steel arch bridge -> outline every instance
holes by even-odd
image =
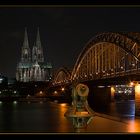
[[[138,33],[101,33],[92,38],[86,45],[83,49],[78,57],[78,58],[72,72],[71,76],[71,80],[85,81],[92,80],[107,78],[121,76],[138,73],[140,72],[140,34]]]
[[[70,69],[69,71],[66,67],[62,67],[58,69],[54,75],[54,77],[52,81],[53,85],[57,86],[60,85],[66,84],[70,82],[71,74]]]
[[[77,60],[71,73],[68,74],[67,81],[71,82],[74,81],[78,81],[80,82],[93,80],[104,79],[113,77],[114,78],[119,76],[123,76],[135,74],[140,74],[140,33],[128,32],[120,32],[116,33],[108,32],[104,32],[106,33],[102,33],[98,34],[91,39],[85,46],[79,55]],[[62,73],[63,69],[60,69],[58,73],[56,75],[53,83],[64,83],[66,81],[61,79],[66,79],[60,76]],[[63,82],[58,81],[60,78]]]

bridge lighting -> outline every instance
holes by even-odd
[[[134,86],[134,82],[130,82],[130,86]]]
[[[123,66],[121,66],[121,69],[123,69]]]
[[[62,91],[66,90],[64,89],[66,88],[61,88]]]
[[[135,87],[135,94],[140,95],[140,84],[137,84]]]
[[[17,104],[17,101],[13,101],[13,104]]]
[[[14,91],[14,94],[18,93],[16,92],[18,91]]]
[[[98,88],[104,88],[106,86],[98,86]]]

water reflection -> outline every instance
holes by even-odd
[[[28,132],[34,133],[38,132],[49,133],[71,133],[75,132],[72,123],[65,116],[64,118],[64,113],[66,112],[70,105],[66,103],[42,102],[44,103],[36,102],[19,102],[15,104],[13,102],[9,103],[3,102],[0,105],[0,132],[25,132],[30,133]],[[90,123],[86,132],[136,132],[140,132],[140,120],[139,118],[131,117],[128,116],[121,120],[116,121],[109,118],[106,118],[97,116],[95,117],[94,117],[92,122]],[[130,112],[130,114],[134,114],[134,102],[131,101],[129,107],[127,102],[115,103],[111,104],[110,109],[112,112],[114,116],[118,115],[119,117],[120,113],[127,114]],[[122,107],[126,108],[124,109],[120,108]],[[132,109],[127,109],[130,108]]]

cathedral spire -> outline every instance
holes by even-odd
[[[22,48],[21,59],[22,62],[30,62],[31,58],[30,54],[30,50],[29,45],[27,32],[27,28],[25,26],[25,31],[23,44]]]
[[[39,31],[39,27],[37,28],[37,32],[36,45],[37,47],[41,47],[41,44]]]
[[[25,48],[29,48],[29,45],[27,32],[27,28],[25,26],[25,31],[24,38],[23,47]]]

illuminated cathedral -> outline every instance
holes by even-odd
[[[17,66],[16,75],[17,82],[18,81],[22,82],[37,81],[46,81],[50,79],[51,77],[50,71],[52,67],[50,63],[45,64],[44,60],[43,49],[41,43],[39,31],[39,29],[38,27],[36,41],[33,46],[32,49],[30,49],[28,39],[27,30],[25,27],[25,33],[24,38],[23,45],[21,49],[21,59]]]

